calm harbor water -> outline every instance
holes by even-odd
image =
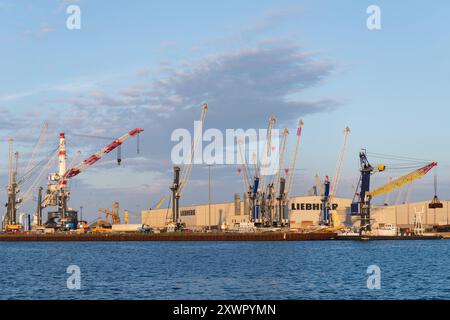
[[[378,241],[362,242],[332,241],[310,242],[132,242],[30,243],[0,243],[0,299],[418,299],[450,299],[450,241],[439,240],[435,241]],[[71,290],[67,288],[67,268],[70,264],[79,266],[81,273],[81,290]],[[371,290],[367,289],[367,269],[372,264],[381,268],[381,290]]]

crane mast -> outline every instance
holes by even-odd
[[[8,230],[9,228],[14,229],[17,224],[17,206],[20,201],[17,201],[17,196],[19,183],[17,182],[18,164],[19,152],[13,152],[13,140],[12,138],[8,140],[9,146],[8,182],[8,189],[7,187],[8,199],[6,205],[7,209],[6,216],[3,227]]]
[[[244,197],[244,201],[248,204],[249,201],[251,201],[251,183],[249,175],[249,171],[244,152],[243,153],[242,146],[242,140],[238,139],[237,143],[240,157],[242,165],[242,170],[240,167],[238,170],[238,174],[239,172],[242,176],[244,183],[244,191],[248,196],[249,197]],[[248,214],[250,219],[251,219],[251,209],[250,212],[246,212],[243,214]],[[252,207],[252,204],[250,204],[250,207]]]

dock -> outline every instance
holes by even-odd
[[[14,234],[0,234],[0,242],[57,242],[104,241],[324,241],[328,240],[347,241],[382,240],[433,240],[446,239],[441,235],[411,236],[349,236],[341,235],[339,236],[335,233],[311,233],[289,232],[263,232],[241,233],[215,232],[211,233],[176,232],[172,233],[146,234],[145,233],[119,234],[41,234],[24,234],[20,233]]]

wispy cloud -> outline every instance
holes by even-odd
[[[35,31],[31,31],[29,30],[24,32],[24,35],[28,37],[36,38],[37,39],[41,39],[47,35],[48,34],[54,31],[55,30],[47,25],[42,25],[39,29]]]
[[[294,18],[298,18],[303,12],[302,8],[298,6],[293,7],[269,10],[258,17],[252,22],[244,25],[240,27],[241,32],[248,33],[260,33],[274,28],[286,22],[290,19]]]

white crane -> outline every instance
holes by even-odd
[[[295,177],[296,166],[300,144],[302,132],[303,127],[304,123],[301,119],[298,122],[295,147],[292,156],[289,168],[286,171],[287,175],[286,182],[286,189],[285,191],[286,197],[287,199],[289,195],[293,185],[294,175]]]
[[[32,151],[30,158],[27,163],[25,167],[24,172],[26,174],[32,170],[35,165],[36,161],[36,158],[38,153],[45,142],[47,137],[48,128],[48,124],[49,123],[45,122],[42,127],[41,130],[38,140],[35,145]]]
[[[350,130],[349,127],[345,127],[344,134],[337,161],[335,170],[335,174],[332,179],[329,201],[331,202],[332,198],[336,195],[337,188],[340,181],[340,179],[342,171],[342,167],[345,154],[346,147],[348,135],[350,134]]]
[[[276,118],[273,116],[271,116],[268,121],[267,133],[265,145],[261,156],[261,161],[259,161],[259,166],[257,167],[258,173],[257,173],[260,178],[260,185],[263,191],[265,185],[264,185],[266,173],[269,173],[268,166],[271,164],[269,163],[272,151],[273,129],[276,122]]]
[[[181,171],[180,185],[178,191],[178,196],[181,196],[182,192],[186,186],[189,180],[192,169],[197,148],[202,138],[201,132],[194,132],[194,139],[191,145],[191,153],[189,161],[186,163]],[[208,104],[204,103],[201,107],[201,112],[199,120],[201,126],[198,127],[199,131],[204,122],[208,108]]]

